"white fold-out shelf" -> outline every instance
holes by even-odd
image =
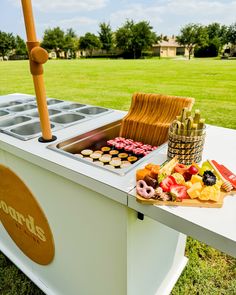
[[[174,207],[168,206],[144,205],[137,202],[135,198],[136,192],[134,188],[129,194],[128,199],[128,206],[133,209],[138,211],[149,217],[170,227],[180,232],[193,237],[226,253],[235,257],[236,257],[236,232],[235,228],[236,222],[236,192],[232,193],[224,199],[224,203],[222,208],[207,208],[185,207],[178,206]],[[236,148],[236,130],[235,130],[212,126],[208,126],[207,133],[203,157],[203,161],[207,159],[214,159],[223,164],[235,173],[236,171],[236,158],[235,154]],[[162,150],[160,156],[161,161],[166,158],[166,150]],[[153,158],[153,161],[158,160]]]

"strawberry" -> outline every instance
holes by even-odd
[[[177,184],[175,184],[170,187],[170,193],[171,195],[173,200],[178,201],[182,201],[184,199],[188,199],[189,197],[187,193],[187,189],[186,186]]]
[[[172,186],[176,184],[176,181],[174,177],[170,175],[171,176],[168,176],[161,181],[160,186],[163,190],[165,192],[170,192],[171,185]]]

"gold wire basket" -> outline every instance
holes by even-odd
[[[168,137],[168,158],[171,159],[177,156],[180,163],[188,165],[194,162],[198,163],[202,160],[202,156],[204,145],[206,132],[205,129],[205,125],[202,129],[196,130],[190,130],[186,129],[182,130],[177,128],[173,123],[169,128]]]

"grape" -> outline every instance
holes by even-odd
[[[198,174],[202,176],[203,176],[204,172],[208,170],[209,171],[213,171],[211,172],[215,171],[213,170],[211,165],[210,165],[208,161],[205,161],[202,165],[202,167],[200,169]]]

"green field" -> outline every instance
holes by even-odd
[[[45,66],[45,76],[47,92],[48,96],[78,101],[120,109],[124,110],[128,110],[131,97],[134,92],[143,92],[160,93],[185,96],[190,96],[196,99],[196,107],[200,108],[209,123],[236,129],[236,121],[235,117],[236,109],[236,62],[210,59],[181,60],[161,59],[145,59],[143,60],[80,60],[50,61]],[[14,92],[33,93],[32,83],[28,68],[28,63],[25,61],[17,62],[0,62],[0,94],[12,93]]]
[[[236,61],[209,59],[180,60],[166,59],[127,60],[94,60],[72,60],[50,61],[45,65],[45,77],[47,93],[49,97],[71,100],[125,110],[129,109],[132,93],[137,92],[164,93],[172,95],[188,96],[196,98],[195,108],[199,108],[206,119],[207,123],[236,129]],[[189,237],[185,253],[189,258],[189,263],[172,292],[173,295],[192,294],[207,295],[236,294],[236,260]],[[15,62],[0,62],[0,95],[11,93],[24,93],[33,94],[32,80],[29,73],[27,61],[17,61]],[[42,293],[2,255],[0,255],[0,295],[7,295],[36,295]]]

